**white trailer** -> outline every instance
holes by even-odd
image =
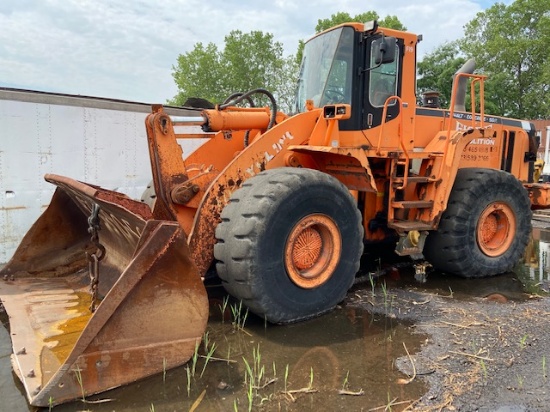
[[[544,141],[545,152],[544,157],[544,164],[542,172],[542,179],[545,183],[546,182],[550,181],[550,126],[546,126],[546,135]],[[542,136],[538,136],[540,137],[542,142]]]
[[[5,263],[10,259],[25,233],[47,206],[56,187],[44,181],[45,173],[54,173],[122,192],[133,198],[139,198],[151,178],[151,172],[145,127],[145,119],[152,107],[148,104],[122,101],[118,100],[0,88],[0,263]],[[179,108],[165,108],[168,113],[175,116],[187,116],[195,113]],[[201,142],[189,141],[182,144],[185,154],[195,149]]]

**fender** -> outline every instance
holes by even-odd
[[[305,156],[297,160],[288,149],[290,145],[305,145],[318,122],[324,122],[320,108],[296,115],[283,121],[261,135],[252,140],[252,143],[236,156],[214,179],[204,194],[196,212],[191,232],[189,234],[189,245],[199,272],[204,275],[213,261],[213,247],[216,242],[215,235],[215,229],[220,219],[221,212],[230,199],[232,193],[240,187],[248,179],[264,170],[278,167],[291,166],[297,161],[304,167],[314,166],[314,162]]]

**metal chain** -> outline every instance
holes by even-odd
[[[100,208],[98,204],[94,203],[92,209],[91,215],[88,218],[88,231],[91,235],[91,242],[96,248],[95,253],[90,254],[86,251],[86,256],[88,260],[88,266],[90,281],[90,287],[91,299],[90,310],[92,313],[96,310],[97,304],[97,298],[99,278],[99,263],[103,258],[105,254],[105,248],[99,241],[99,233],[100,227],[99,214]]]

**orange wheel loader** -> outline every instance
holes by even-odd
[[[0,298],[10,318],[14,370],[22,381],[31,405],[46,406],[103,391],[187,362],[203,335],[208,317],[208,304],[203,279],[208,270],[215,270],[227,291],[253,312],[273,323],[295,322],[327,312],[345,297],[359,268],[363,248],[375,242],[392,241],[398,254],[426,260],[439,270],[467,277],[491,276],[511,269],[522,255],[530,235],[531,208],[548,206],[548,187],[532,181],[537,147],[533,126],[528,122],[484,114],[484,76],[475,74],[472,60],[455,73],[450,108],[441,108],[436,104],[416,105],[416,34],[381,28],[374,22],[344,24],[318,34],[306,43],[297,88],[294,114],[279,113],[272,93],[262,89],[235,94],[213,108],[197,110],[196,117],[172,118],[156,105],[146,121],[153,181],[151,206],[97,186],[50,174],[45,179],[58,187],[48,208],[32,227],[0,275]],[[204,138],[205,143],[184,158],[179,139]],[[257,96],[268,102],[267,107],[256,107]]]

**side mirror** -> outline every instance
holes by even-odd
[[[381,37],[381,38],[374,40],[372,44],[373,50],[374,61],[372,62],[376,66],[383,64],[395,62],[396,42],[396,38],[392,37]]]

